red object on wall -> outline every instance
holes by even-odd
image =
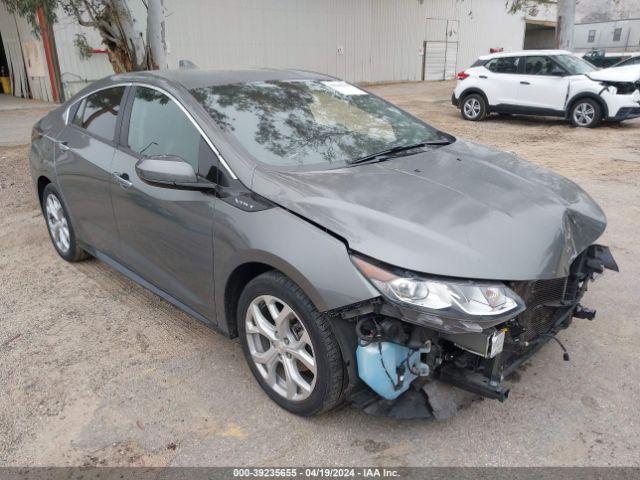
[[[502,47],[494,47],[490,48],[490,54],[502,52],[504,51],[504,48]]]
[[[98,49],[92,48],[91,51],[94,54],[107,54],[108,52],[107,50],[103,49]]]

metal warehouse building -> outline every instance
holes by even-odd
[[[553,48],[555,28],[555,9],[552,5],[541,9],[535,17],[508,14],[504,0],[165,0],[167,12],[166,25],[169,65],[175,67],[180,59],[188,59],[202,68],[234,69],[256,67],[295,68],[323,72],[355,82],[383,82],[437,80],[454,77],[456,71],[468,66],[480,55],[496,49]],[[53,100],[52,79],[49,73],[49,56],[40,39],[35,38],[24,20],[8,14],[0,3],[0,33],[15,88],[15,94]],[[61,14],[53,30],[63,94],[69,96],[91,81],[113,73],[96,33],[77,25],[74,20]],[[95,52],[90,59],[81,59],[74,42],[75,35],[84,31]],[[136,18],[144,25],[145,13],[141,0],[131,0],[130,4]]]
[[[607,52],[636,52],[640,51],[640,18],[632,18],[623,20],[598,22],[592,23],[584,23],[575,25],[573,42],[575,51],[586,52],[592,50],[603,50]]]

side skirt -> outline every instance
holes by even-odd
[[[210,327],[218,333],[228,337],[228,335],[209,319],[191,308],[179,300],[149,282],[139,275],[129,269],[109,256],[82,242],[81,247],[97,259],[107,264],[131,280],[157,295],[192,317]]]
[[[507,104],[497,104],[499,105],[489,106],[490,112],[515,114],[544,116],[565,117],[565,114],[564,110],[558,110],[534,107],[519,106]]]

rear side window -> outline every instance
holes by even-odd
[[[125,87],[115,87],[100,91],[90,95],[83,100],[78,109],[74,118],[73,123],[93,134],[108,140],[113,140],[114,138],[118,114]]]
[[[484,64],[488,62],[486,60],[478,59],[471,65],[471,68],[476,67],[480,67],[478,66],[486,65]]]
[[[520,57],[503,57],[490,60],[485,66],[491,71],[497,73],[511,73],[513,74],[518,73],[518,68],[520,61]]]
[[[130,149],[143,156],[166,155],[175,155],[189,162],[197,172],[201,148],[210,148],[202,140],[201,135],[189,119],[172,99],[160,92],[153,89],[142,87],[136,87],[131,113],[128,132],[128,145]]]

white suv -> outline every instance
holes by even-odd
[[[569,119],[577,127],[595,127],[601,120],[620,121],[640,116],[640,66],[636,65],[599,70],[584,60],[566,51],[551,50],[547,51],[529,51],[494,54],[480,57],[471,67],[458,74],[458,82],[452,97],[452,103],[460,108],[463,118],[474,121],[482,120],[488,113],[557,116]]]

